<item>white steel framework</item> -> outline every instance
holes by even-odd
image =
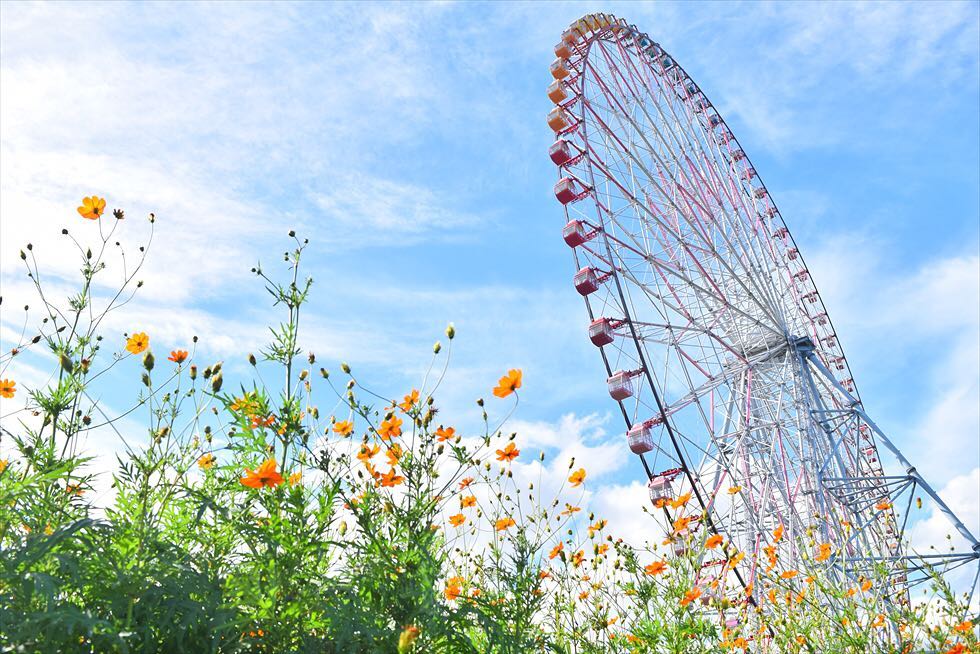
[[[627,427],[629,447],[640,455],[655,498],[690,491],[704,512],[703,528],[720,534],[742,551],[761,555],[780,525],[792,552],[780,564],[794,567],[814,541],[831,543],[836,554],[827,564],[840,579],[874,577],[896,604],[908,602],[909,590],[935,573],[946,574],[959,566],[972,566],[967,583],[971,600],[977,592],[980,543],[866,414],[837,335],[800,252],[770,194],[732,132],[699,87],[662,48],[634,26],[607,14],[593,14],[573,23],[558,45],[548,95],[557,105],[547,119],[557,138],[549,153],[560,172],[554,193],[565,208],[567,223],[562,235],[575,254],[575,287],[584,297],[590,321],[589,335],[605,362],[610,393],[620,406]],[[911,552],[905,537],[913,503],[924,500],[948,519],[967,545],[963,551]],[[743,588],[754,582],[756,569],[737,575]]]

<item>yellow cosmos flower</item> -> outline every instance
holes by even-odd
[[[334,423],[333,428],[334,433],[338,434],[345,437],[350,436],[354,430],[353,421],[343,420]]]
[[[16,382],[8,379],[2,379],[0,382],[0,397],[6,398],[8,399],[13,398],[16,392]]]
[[[495,526],[496,531],[504,531],[508,529],[516,524],[513,518],[509,517],[505,517],[496,521]]]
[[[106,204],[105,199],[94,196],[88,197],[84,197],[82,201],[82,205],[77,208],[78,213],[83,217],[87,219],[95,220],[103,215]]]
[[[126,350],[135,355],[143,352],[148,348],[149,342],[149,338],[146,333],[138,332],[128,338],[126,344]]]

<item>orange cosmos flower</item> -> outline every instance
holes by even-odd
[[[144,332],[137,332],[128,338],[126,344],[126,350],[133,354],[140,354],[146,350],[149,344],[149,337]]]
[[[383,487],[393,487],[404,482],[404,477],[396,474],[395,470],[392,467],[388,472],[381,475],[380,484]]]
[[[1,474],[5,471],[9,464],[9,460],[7,459],[0,459],[0,474]]]
[[[216,461],[216,457],[211,453],[206,453],[198,459],[197,463],[200,468],[206,470],[211,469],[214,465]]]
[[[967,654],[966,646],[962,643],[957,643],[952,647],[943,654]]]
[[[540,572],[539,570],[538,578],[542,580],[549,578],[553,577],[552,576],[550,572],[546,570],[541,570]]]
[[[888,501],[882,501],[876,504],[876,509],[883,511],[890,509],[892,507],[892,503]]]
[[[583,600],[587,598],[589,595],[589,591],[587,590],[582,592],[581,592],[578,597],[579,600]]]
[[[16,390],[16,382],[8,379],[3,379],[0,383],[0,397],[9,399],[15,396]]]
[[[560,513],[563,516],[570,516],[576,512],[581,511],[581,507],[574,506],[566,503],[566,509]]]
[[[80,485],[74,484],[67,484],[65,489],[67,493],[72,495],[81,496],[84,492]]]
[[[106,204],[105,199],[94,196],[88,197],[84,197],[82,201],[82,205],[77,208],[78,213],[84,218],[94,220],[98,219],[104,212]]]
[[[520,450],[516,448],[515,444],[513,442],[509,442],[503,450],[499,449],[496,450],[497,458],[498,461],[504,461],[511,462],[519,456]]]
[[[692,494],[690,493],[686,493],[670,501],[669,504],[671,508],[676,509],[680,508],[684,506],[688,503],[691,498]]]
[[[187,359],[189,354],[186,350],[173,350],[168,358],[168,360],[178,364],[183,363]]]
[[[578,567],[584,562],[585,556],[583,550],[580,550],[572,555],[572,562],[574,567]]]
[[[569,483],[573,487],[577,487],[581,486],[584,481],[586,477],[586,472],[584,468],[580,468],[571,474],[568,478]]]
[[[508,529],[516,524],[512,517],[506,517],[496,521],[495,526],[496,531],[503,531]]]
[[[797,570],[787,570],[781,573],[780,577],[783,579],[791,579],[795,577],[799,574]]]
[[[393,468],[398,463],[400,459],[403,454],[403,449],[399,444],[395,443],[386,451],[386,455],[390,464]]]
[[[588,533],[591,538],[595,533],[604,529],[607,524],[607,520],[603,519],[599,519],[595,524],[588,526]]]
[[[251,488],[274,487],[283,483],[283,478],[276,470],[277,464],[275,458],[270,458],[261,464],[255,472],[246,468],[246,476],[240,478],[241,484]]]
[[[722,544],[724,539],[721,535],[715,534],[708,538],[704,546],[709,549],[713,549],[717,547]]]
[[[832,546],[828,543],[824,543],[819,546],[819,554],[815,557],[818,562],[826,561],[830,558],[832,551]]]
[[[378,432],[382,440],[388,440],[393,437],[397,437],[401,435],[402,431],[401,430],[402,420],[395,416],[391,416],[389,419],[382,421]]]
[[[461,490],[465,489],[470,486],[474,479],[471,477],[467,477],[460,481],[459,485],[459,489]]]
[[[380,446],[376,445],[370,446],[362,445],[356,457],[363,462],[367,462],[376,455],[377,455],[380,450]]]
[[[644,567],[645,573],[649,575],[654,576],[661,574],[666,570],[668,566],[666,562],[662,561],[654,561]]]
[[[695,600],[701,596],[701,589],[696,586],[685,593],[684,597],[679,601],[680,605],[685,607]]]
[[[772,535],[773,535],[774,542],[780,541],[782,537],[784,532],[784,528],[782,524],[775,528]]]
[[[455,436],[455,431],[453,427],[443,428],[441,425],[435,432],[436,437],[439,442],[444,442],[453,439]]]
[[[555,558],[560,555],[564,548],[563,543],[559,542],[549,553],[549,560],[553,560]]]
[[[419,391],[414,389],[409,394],[405,395],[403,401],[397,405],[403,410],[401,411],[407,412],[411,410],[419,400]]]
[[[476,496],[470,495],[468,496],[464,496],[460,498],[460,502],[461,508],[468,508],[476,505]]]
[[[742,487],[740,486],[733,486],[727,489],[728,494],[732,495],[736,494],[741,491]]]
[[[497,386],[493,390],[493,394],[500,398],[504,398],[508,396],[521,386],[522,380],[522,371],[519,369],[511,369],[506,375],[500,378]]]
[[[973,624],[971,620],[967,620],[953,627],[953,630],[958,633],[966,634],[971,632],[973,628]]]
[[[458,527],[462,525],[466,520],[465,516],[461,513],[450,516],[449,520],[452,526]]]
[[[335,422],[332,428],[333,432],[345,437],[350,436],[354,430],[354,426],[353,421],[345,420]]]
[[[866,592],[871,589],[872,585],[872,584],[871,580],[865,580],[861,585],[861,591]]]
[[[265,418],[258,416],[251,416],[250,424],[253,429],[261,427],[271,427],[274,423],[276,419],[274,415],[270,415]]]
[[[680,517],[674,521],[673,526],[674,533],[679,533],[685,530],[689,525],[692,519],[689,517]]]
[[[732,556],[729,561],[729,566],[733,568],[745,558],[745,553],[740,551]]]
[[[600,555],[604,554],[608,551],[609,547],[608,543],[603,543],[596,548],[596,554],[600,554]]]
[[[451,601],[457,599],[461,594],[461,590],[458,585],[448,584],[444,590],[444,596],[446,599]]]
[[[296,472],[289,475],[288,482],[290,486],[294,486],[301,482],[302,474],[301,472]]]

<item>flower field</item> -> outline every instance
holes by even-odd
[[[371,388],[360,384],[355,364],[324,362],[304,347],[301,316],[314,280],[303,276],[302,262],[307,242],[290,231],[288,250],[275,268],[254,267],[255,280],[269,291],[270,340],[238,355],[249,375],[231,374],[221,361],[201,360],[198,342],[167,342],[128,310],[155,230],[167,227],[151,215],[147,242],[127,245],[125,230],[135,219],[94,196],[84,198],[63,234],[78,246],[78,287],[67,299],[45,287],[44,254],[27,245],[19,254],[37,296],[18,342],[0,356],[0,446],[0,652],[16,652],[525,653],[873,652],[979,652],[975,628],[951,591],[937,580],[926,599],[906,605],[876,594],[871,579],[849,587],[836,587],[826,571],[835,554],[829,544],[811,541],[801,569],[785,571],[775,565],[787,544],[779,527],[763,560],[755,561],[703,528],[687,494],[663,501],[679,514],[663,541],[640,546],[616,532],[616,525],[574,502],[590,484],[588,464],[570,460],[561,480],[520,482],[512,472],[514,461],[546,461],[546,452],[532,451],[507,426],[526,384],[542,383],[513,368],[486,382],[488,399],[477,400],[477,422],[441,412],[440,396],[456,342],[452,324],[434,347],[416,388]],[[89,434],[108,434],[118,455],[114,471],[95,473],[85,443]],[[130,379],[125,409],[117,415],[104,411],[100,386],[111,372]],[[47,384],[32,386],[20,380],[20,365],[27,354],[49,363]],[[111,499],[104,505],[93,498],[99,475],[111,475]],[[104,325],[109,314],[133,324],[129,333],[115,333]],[[757,572],[748,590],[735,585],[735,570]],[[111,264],[119,247],[133,255],[123,267]],[[711,580],[702,573],[705,559],[718,563]],[[123,427],[122,418],[143,425],[136,434]]]

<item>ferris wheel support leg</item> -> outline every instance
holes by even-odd
[[[852,403],[852,410],[878,437],[887,450],[891,452],[905,468],[909,479],[925,492],[936,504],[942,514],[948,518],[955,528],[968,542],[976,558],[980,559],[980,542],[964,524],[926,480],[919,474],[917,470],[886,435],[872,420],[862,408],[859,401],[843,388],[826,367],[811,352],[804,354],[830,383]]]

